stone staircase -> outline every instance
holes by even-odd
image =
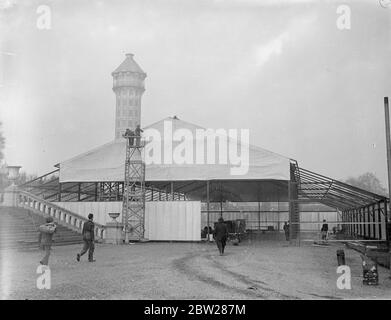
[[[45,222],[45,217],[36,213],[29,209],[21,208],[0,207],[0,249],[16,249],[20,248],[24,249],[33,248],[38,248],[38,227]],[[57,246],[83,243],[82,242],[82,237],[79,232],[58,224],[57,230],[53,237],[53,245]]]
[[[26,209],[30,212],[42,217],[46,217],[51,216],[54,220],[55,223],[75,232],[81,234],[84,223],[89,220],[87,218],[76,213],[66,209],[23,190],[19,190],[17,207]],[[103,241],[105,234],[105,226],[95,222],[95,241]]]

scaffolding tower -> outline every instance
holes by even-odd
[[[142,141],[140,136],[131,136],[124,134],[123,136],[126,140],[126,154],[125,167],[124,190],[123,203],[122,222],[124,226],[125,239],[125,243],[129,243],[129,241],[144,241],[145,223],[145,164],[143,161],[144,142]]]

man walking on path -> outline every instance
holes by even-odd
[[[323,223],[321,230],[321,236],[322,240],[326,240],[327,238],[328,228],[328,224],[327,224],[325,219],[324,218]]]
[[[218,220],[218,222],[216,225],[214,232],[213,232],[216,243],[219,250],[220,255],[223,255],[226,244],[226,243],[228,236],[228,230],[227,226],[224,222],[223,218],[221,216]]]
[[[45,251],[45,255],[44,257],[40,262],[40,264],[44,265],[48,265],[49,258],[51,250],[52,243],[53,241],[52,239],[54,234],[56,230],[56,226],[54,222],[52,217],[47,217],[46,219],[46,223],[40,226],[39,229],[39,237],[38,242],[41,249]]]
[[[285,221],[283,228],[283,229],[285,233],[286,241],[289,241],[289,224],[286,222]]]
[[[89,221],[85,222],[83,226],[82,232],[84,245],[83,244],[83,248],[81,252],[77,254],[77,261],[80,261],[80,257],[83,256],[88,250],[88,261],[91,262],[96,262],[93,258],[94,248],[94,228],[93,215],[91,212],[88,216]]]

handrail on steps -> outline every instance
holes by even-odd
[[[32,210],[37,213],[41,215],[48,215],[52,217],[59,224],[80,233],[82,232],[83,224],[89,220],[85,217],[80,215],[69,210],[52,203],[24,190],[20,190],[18,193],[18,206],[23,208]],[[103,239],[104,237],[105,226],[98,223],[94,222],[95,226],[95,236],[99,239]]]

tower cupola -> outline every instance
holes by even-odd
[[[115,139],[120,139],[127,128],[134,130],[137,125],[141,125],[141,97],[145,90],[144,81],[147,75],[136,62],[133,58],[134,54],[128,53],[124,61],[120,65],[119,67],[112,72],[113,80],[113,90],[116,96]]]

